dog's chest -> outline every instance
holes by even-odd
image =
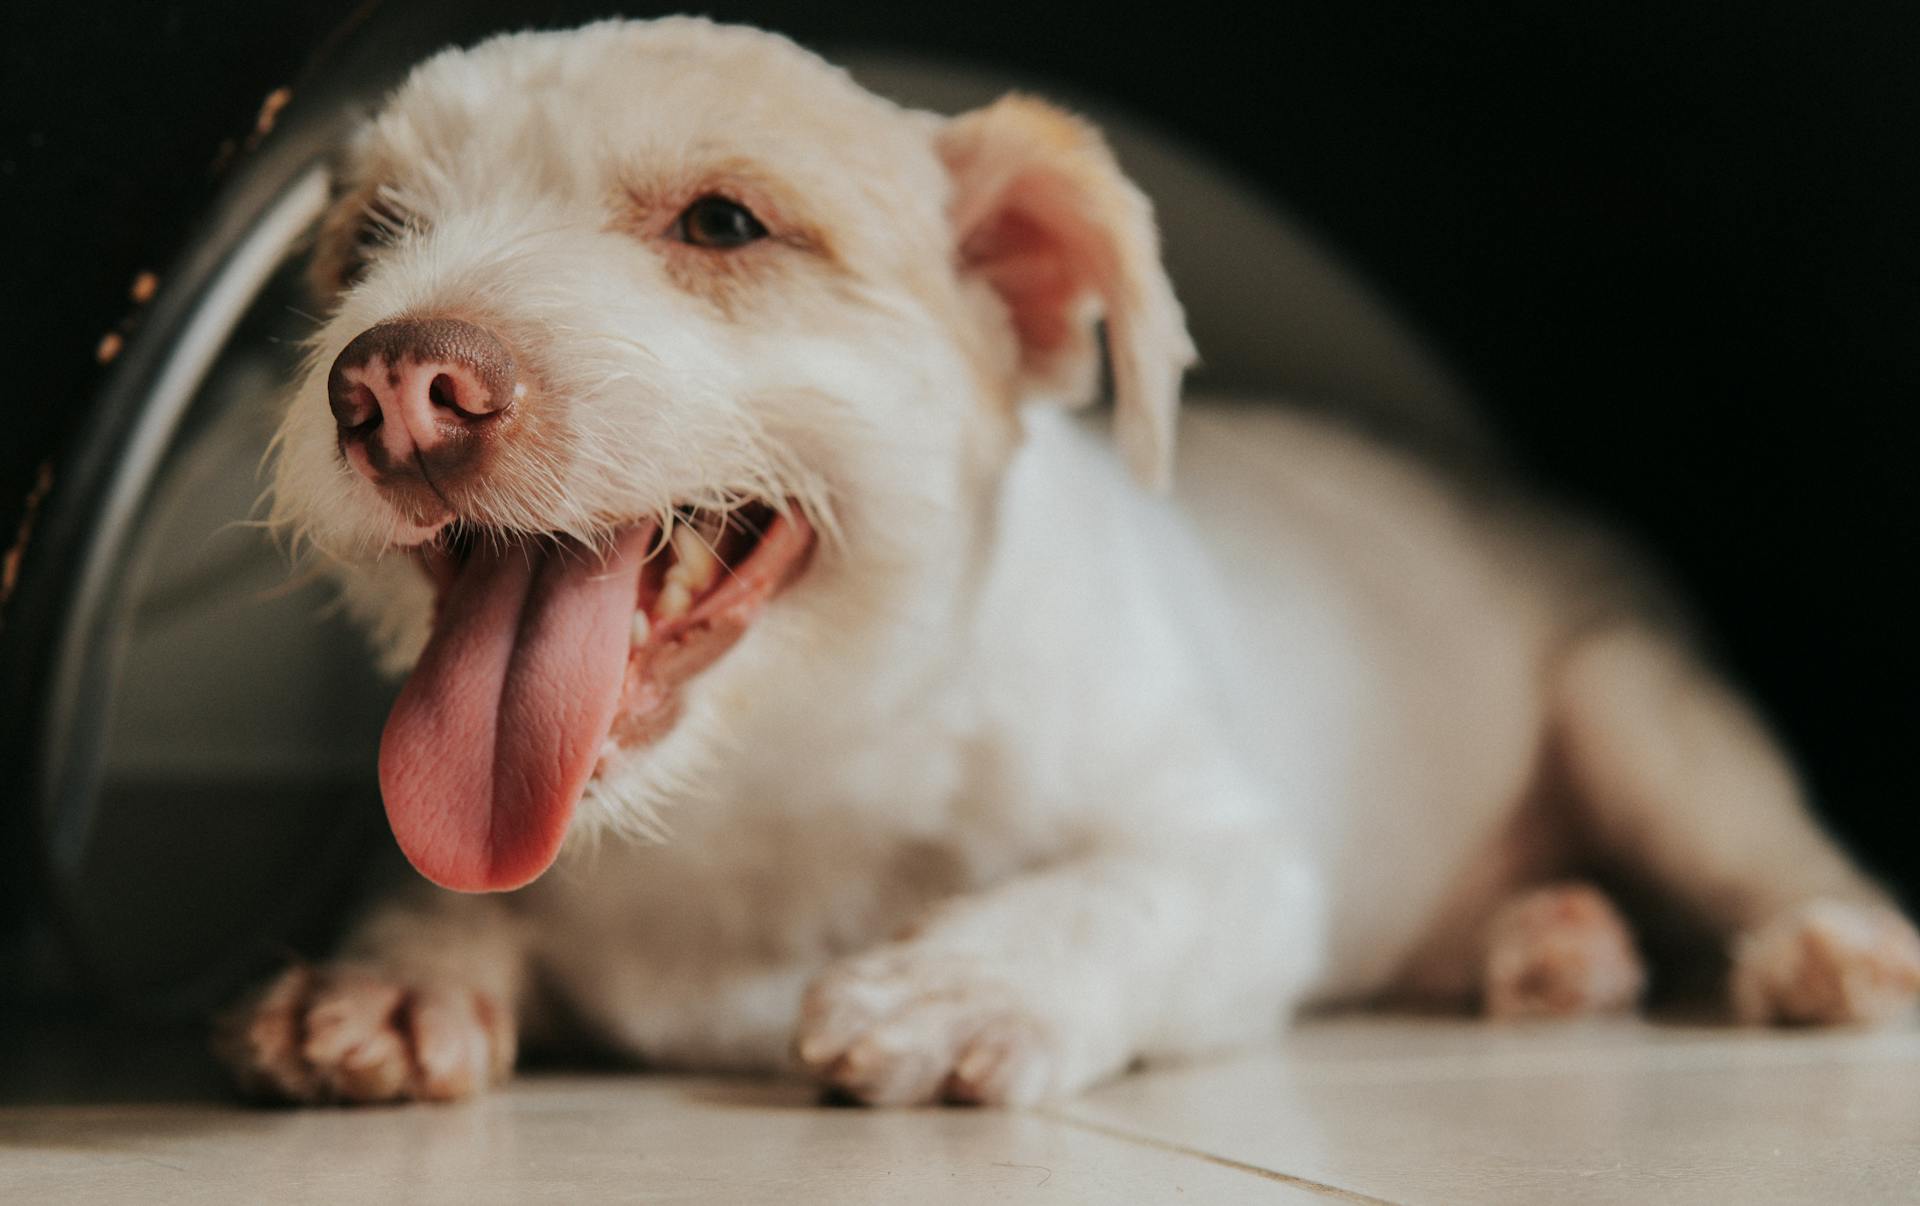
[[[928,837],[869,814],[830,811],[805,817],[731,808],[700,817],[681,814],[670,842],[650,847],[609,846],[570,857],[526,896],[539,934],[537,960],[544,985],[596,1037],[632,1055],[660,1064],[760,1068],[782,1064],[804,983],[830,959],[882,942],[934,902],[981,886],[983,858],[956,839]]]

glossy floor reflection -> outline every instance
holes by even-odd
[[[1898,1202],[1920,1196],[1920,1031],[1780,1035],[1630,1022],[1512,1027],[1408,1018],[1365,1017],[1311,1021],[1271,1050],[1131,1077],[1069,1104],[1026,1115],[952,1109],[899,1112],[822,1108],[806,1085],[605,1073],[533,1072],[494,1097],[458,1106],[293,1112],[248,1110],[227,1103],[188,1039],[14,1026],[0,1053],[0,1202],[141,1202],[145,1203],[662,1201],[727,1203],[1052,1201],[1083,1202],[1384,1200],[1394,1202]]]

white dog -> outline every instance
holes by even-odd
[[[1074,1092],[1139,1060],[1257,1041],[1299,1004],[1414,996],[1515,1013],[1575,1013],[1631,1005],[1643,983],[1635,937],[1587,875],[1632,888],[1653,921],[1728,952],[1735,1009],[1747,1019],[1830,1024],[1892,1017],[1920,993],[1920,938],[1807,817],[1794,777],[1747,707],[1654,618],[1644,589],[1595,535],[1496,502],[1320,421],[1258,407],[1188,413],[1173,500],[1176,390],[1192,354],[1145,200],[1082,121],[1018,96],[951,120],[897,108],[775,35],[681,19],[506,36],[421,65],[358,139],[314,260],[333,303],[278,439],[275,517],[333,566],[392,667],[410,669],[378,760],[392,830],[429,885],[379,903],[334,964],[291,969],[228,1019],[221,1048],[247,1087],[298,1101],[458,1097],[506,1075],[521,1040],[585,1039],[667,1068],[806,1071],[859,1101],[1022,1103]],[[1106,354],[1120,458],[1064,410],[1094,393]]]

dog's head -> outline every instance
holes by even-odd
[[[381,781],[395,834],[420,871],[451,888],[494,889],[524,884],[552,862],[582,794],[597,821],[633,822],[687,781],[721,733],[759,744],[827,712],[848,724],[939,665],[927,638],[957,631],[1025,401],[1084,401],[1100,376],[1095,321],[1104,315],[1120,442],[1133,469],[1152,486],[1165,480],[1178,379],[1192,352],[1159,260],[1149,207],[1090,127],[1036,101],[1014,98],[951,120],[898,109],[782,38],[678,18],[504,37],[422,64],[355,140],[312,261],[315,281],[333,303],[277,441],[274,518],[342,569],[349,603],[372,623],[390,663],[413,667],[382,740]]]

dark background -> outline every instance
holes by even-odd
[[[1700,607],[1731,671],[1758,695],[1806,766],[1828,816],[1876,868],[1920,889],[1909,820],[1919,664],[1911,573],[1920,530],[1914,408],[1920,393],[1920,47],[1914,5],[1743,3],[1272,4],[1255,10],[986,2],[949,6],[816,2],[707,5],[713,15],[768,24],[815,44],[905,48],[983,64],[1117,100],[1276,195],[1360,269],[1478,393],[1526,466],[1551,489],[1611,515],[1666,565]],[[36,466],[82,439],[99,373],[93,350],[109,329],[138,333],[128,282],[144,268],[163,272],[202,212],[269,90],[291,84],[298,100],[322,83],[339,47],[378,30],[400,4],[239,2],[86,4],[12,0],[1,15],[0,205],[8,251],[0,340],[10,368],[0,446],[0,535],[9,543]],[[601,5],[470,3],[471,26],[563,23],[608,11]]]

